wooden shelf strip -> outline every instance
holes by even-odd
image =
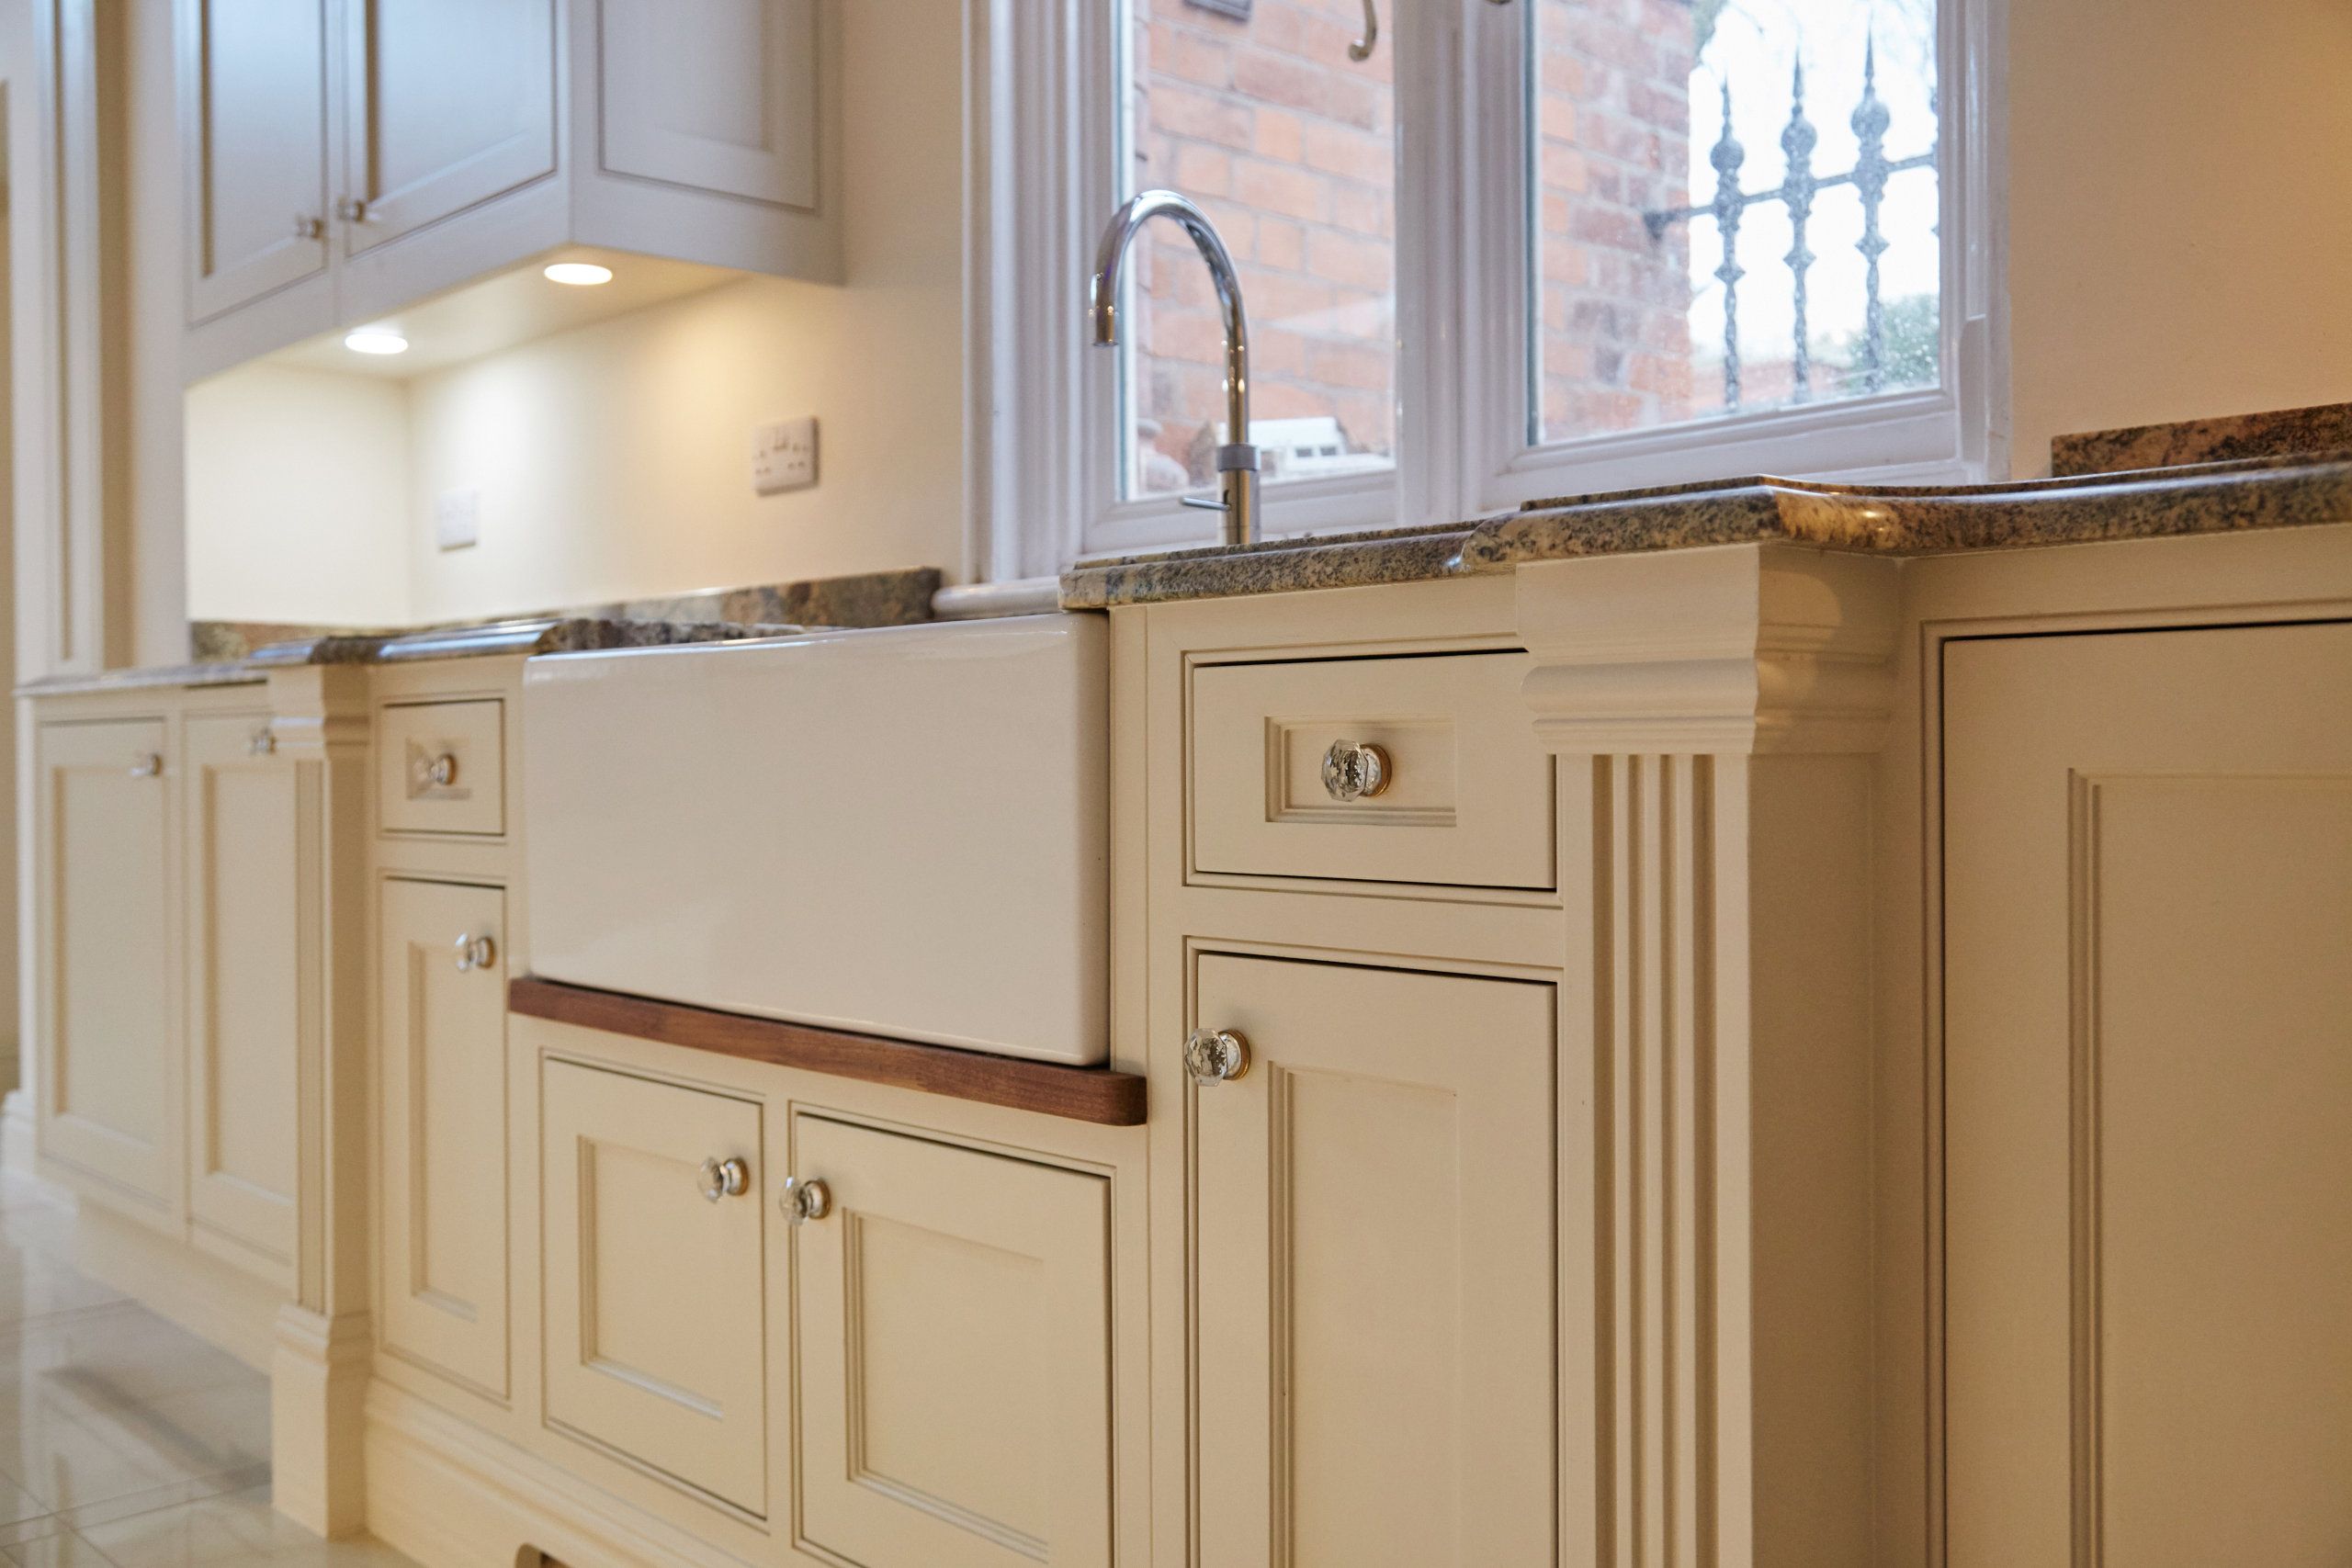
[[[509,983],[509,1010],[536,1018],[688,1048],[1107,1125],[1138,1125],[1146,1121],[1146,1079],[1106,1068],[1080,1067],[812,1027],[524,976]]]

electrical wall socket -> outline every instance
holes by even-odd
[[[447,551],[479,545],[481,536],[480,490],[473,488],[460,488],[441,491],[435,501],[435,544],[440,550]]]
[[[813,487],[818,481],[818,421],[813,415],[762,425],[753,432],[753,481],[755,492],[763,495]]]

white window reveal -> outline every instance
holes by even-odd
[[[1171,224],[1136,243],[1120,349],[1090,355],[1078,331],[1094,236],[1119,199],[1162,186],[1193,197],[1216,224],[1238,266],[1251,333],[1253,441],[1263,450],[1262,528],[1270,536],[1458,519],[1543,496],[1766,472],[1940,479],[1975,476],[1998,456],[1984,181],[1990,0],[973,0],[993,20],[988,132],[1014,155],[987,160],[984,265],[998,299],[987,345],[986,507],[999,574],[1052,570],[1078,554],[1210,542],[1216,520],[1180,502],[1214,493],[1225,406],[1217,301],[1192,242]]]

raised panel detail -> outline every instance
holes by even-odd
[[[345,225],[347,252],[354,254],[381,244],[547,175],[556,169],[554,0],[347,0],[348,123],[345,152],[347,194],[366,203],[366,221]]]
[[[1108,1566],[1110,1530],[1108,1185],[1102,1178],[803,1114],[793,1121],[795,1173],[828,1183],[833,1212],[797,1228],[796,1348],[799,1371],[797,1471],[804,1542],[842,1561],[946,1568],[1009,1568],[1024,1562]]]
[[[503,893],[496,887],[394,878],[381,885],[379,929],[378,1080],[382,1332],[386,1348],[500,1401],[507,1398],[509,1383],[506,1068],[504,1044]],[[492,963],[459,969],[456,944],[464,936],[491,938]]]
[[[2077,1562],[2331,1562],[2352,1542],[2352,1339],[2346,1328],[2352,1283],[2352,1053],[2345,1050],[2352,994],[2352,779],[2131,777],[2079,779],[2075,894],[2076,1104],[2073,1289]]]
[[[1193,671],[1188,748],[1193,802],[1192,863],[1197,872],[1530,888],[1554,886],[1552,763],[1536,744],[1517,692],[1527,664],[1519,653],[1481,654],[1206,665]],[[1385,761],[1378,793],[1340,799],[1324,784],[1324,757],[1339,742],[1378,748]]]
[[[682,26],[670,0],[602,0],[603,163],[607,171],[806,210],[817,206],[817,25],[814,0],[707,0],[695,7],[692,26]]]
[[[1971,640],[1944,649],[1943,1461],[1951,1568],[2114,1568],[2230,1562],[2319,1565],[2340,1562],[2352,1537],[2352,1338],[2345,1333],[2352,1248],[2352,1056],[2344,1047],[2352,991],[2352,625],[2326,624]]]
[[[176,1047],[173,909],[175,851],[165,724],[159,719],[46,725],[40,729],[40,958],[46,1055],[38,1079],[43,1100],[40,1146],[137,1213],[175,1229],[180,1222],[179,1066]]]
[[[1240,1078],[1193,1090],[1197,1495],[1201,1561],[1241,1568],[1308,1568],[1335,1562],[1476,1565],[1548,1561],[1555,1529],[1552,1157],[1555,989],[1545,985],[1211,954],[1198,960],[1198,1021],[1247,1038],[1255,1061]]]
[[[328,208],[325,0],[180,0],[182,130],[185,141],[189,319],[200,321],[325,269]],[[312,219],[321,224],[315,232],[302,226]]]
[[[268,731],[269,715],[258,710],[241,714],[199,714],[187,720],[188,951],[189,1213],[198,1238],[239,1262],[290,1283],[295,1237],[297,1066],[304,1026],[303,959],[317,921],[306,938],[302,814],[306,795],[315,811],[315,782],[306,793],[304,771],[254,741]]]
[[[766,1513],[766,1396],[760,1110],[754,1103],[557,1060],[542,1069],[546,1412],[548,1423],[755,1517]],[[701,1195],[696,1171],[703,1159],[741,1159],[749,1168],[748,1190],[713,1201]]]
[[[504,829],[503,703],[496,698],[470,700],[387,705],[379,711],[376,761],[379,820],[386,831],[498,836]]]

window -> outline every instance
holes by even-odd
[[[1207,542],[1214,522],[1179,501],[1208,491],[1223,420],[1219,323],[1205,268],[1173,225],[1137,243],[1121,350],[1091,352],[1079,338],[1080,287],[1100,227],[1120,197],[1159,185],[1191,195],[1219,226],[1238,267],[1253,339],[1253,438],[1262,448],[1269,536],[1453,520],[1547,496],[1756,473],[1949,479],[1983,472],[1995,430],[1984,197],[1988,0],[974,0],[993,20],[989,133],[987,243],[997,299],[990,332],[987,506],[997,572],[1045,572],[1080,554]]]
[[[1120,0],[1125,30],[1122,197],[1157,186],[1178,189],[1204,207],[1234,256],[1250,317],[1254,430],[1267,490],[1310,480],[1386,475],[1396,466],[1396,130],[1391,46],[1353,60],[1348,16],[1315,0],[1258,0],[1239,7],[1221,0]],[[1161,223],[1137,240],[1130,332],[1123,348],[1121,500],[1213,488],[1212,452],[1225,441],[1222,326],[1208,276],[1189,237]]]

